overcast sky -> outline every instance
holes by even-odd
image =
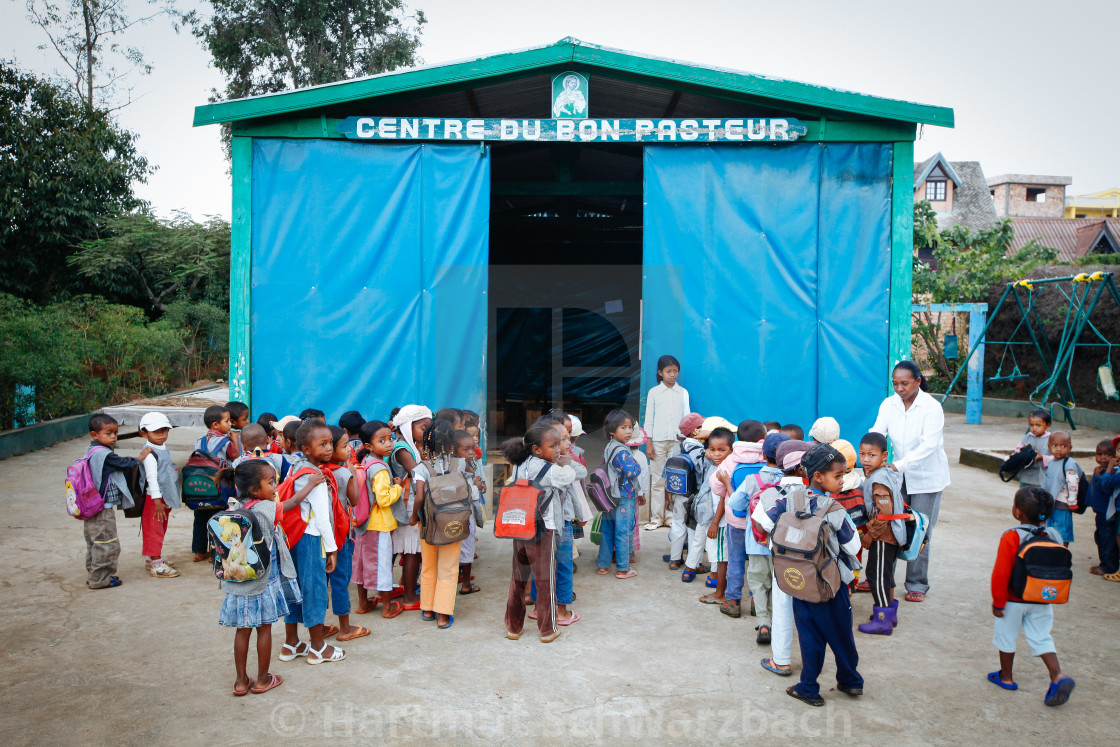
[[[549,0],[414,0],[428,17],[421,54],[428,64],[554,42],[568,35],[606,46],[954,108],[957,128],[925,127],[914,153],[919,160],[939,150],[951,160],[979,160],[986,174],[1029,173],[1072,176],[1071,195],[1120,186],[1120,151],[1113,136],[1120,128],[1120,97],[1115,96],[1115,30],[1120,19],[1120,2],[1106,0],[1075,3],[1066,9],[1040,0],[945,0],[917,3],[906,0],[685,2],[681,0]],[[136,101],[118,114],[123,125],[139,133],[141,150],[160,168],[139,191],[162,216],[180,208],[196,216],[230,216],[230,187],[216,127],[191,128],[193,109],[224,84],[197,40],[188,33],[176,35],[162,19],[149,25],[128,40],[142,48],[155,68],[153,74],[134,83]],[[61,67],[52,53],[36,49],[46,38],[26,19],[25,0],[0,0],[0,56],[43,74]],[[180,7],[209,6],[194,0],[181,0]],[[132,6],[143,11],[144,0],[132,0]]]

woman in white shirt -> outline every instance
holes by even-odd
[[[929,588],[928,568],[933,529],[936,523],[943,491],[950,483],[949,468],[943,440],[944,414],[941,406],[928,392],[928,386],[918,366],[911,361],[903,360],[896,365],[891,376],[895,393],[881,403],[872,431],[888,436],[891,440],[894,456],[891,466],[904,477],[904,492],[911,507],[927,516],[929,521],[925,545],[917,559],[908,563],[906,579],[906,601],[922,602]]]
[[[649,521],[643,529],[650,530],[669,526],[669,515],[665,507],[665,491],[664,466],[671,453],[679,444],[678,435],[680,421],[690,412],[688,392],[677,381],[680,371],[680,362],[672,355],[662,355],[657,362],[657,385],[649,390],[646,401],[644,427],[649,439],[646,445],[647,458],[652,464],[653,483],[649,502]]]

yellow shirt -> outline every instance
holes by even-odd
[[[393,484],[390,470],[384,469],[376,472],[373,476],[370,491],[371,503],[370,518],[366,526],[367,531],[389,532],[397,528],[398,524],[390,508],[392,504],[401,498],[402,490],[400,486]]]

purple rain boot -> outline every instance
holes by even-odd
[[[899,602],[897,598],[891,601],[889,608],[892,627],[897,627],[899,623],[897,613]]]
[[[869,623],[860,624],[858,628],[860,632],[867,634],[891,635],[893,628],[890,615],[891,611],[889,607],[874,607],[873,619]]]

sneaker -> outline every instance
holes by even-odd
[[[741,604],[739,600],[729,599],[720,604],[720,612],[732,618],[741,618]]]
[[[157,561],[151,564],[149,571],[150,575],[155,578],[172,578],[180,576],[180,572],[165,562],[161,561]]]

